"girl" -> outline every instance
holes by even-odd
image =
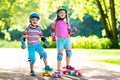
[[[57,59],[57,65],[58,71],[61,71],[61,62],[63,55],[63,51],[65,48],[66,54],[66,68],[69,69],[73,70],[74,69],[71,65],[70,67],[70,60],[72,52],[71,50],[70,35],[71,33],[76,31],[78,29],[74,28],[75,29],[71,30],[70,25],[68,21],[67,11],[65,6],[62,6],[58,8],[57,13],[56,11],[57,16],[53,24],[51,30],[51,34],[54,42],[55,40],[55,35],[53,35],[54,31],[56,31],[57,40],[57,44],[56,44],[58,52]]]
[[[49,43],[43,35],[38,25],[40,18],[38,14],[36,13],[32,13],[29,17],[30,24],[28,26],[23,33],[23,37],[21,38],[22,46],[20,46],[24,49],[26,47],[25,44],[25,39],[27,39],[28,47],[28,58],[30,62],[30,70],[31,76],[35,76],[34,67],[35,59],[36,61],[35,55],[35,51],[37,51],[38,52],[40,56],[42,56],[44,61],[45,67],[45,69],[51,71],[52,69],[48,66],[47,61],[47,54],[44,50],[42,46],[39,41],[39,37],[41,37],[41,40],[47,44],[48,46],[49,44]]]

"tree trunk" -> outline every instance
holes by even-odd
[[[116,48],[118,47],[118,42],[117,31],[116,24],[115,11],[114,4],[114,0],[110,0],[110,5],[111,17],[111,22],[112,34],[113,38],[112,39],[113,47]]]
[[[111,48],[118,48],[118,43],[117,30],[116,25],[115,12],[114,4],[114,0],[110,0],[110,5],[111,17],[110,22],[111,20],[111,24],[108,24],[107,21],[107,17],[105,16],[108,16],[107,13],[105,14],[101,4],[99,0],[96,0],[98,5],[98,7],[100,11],[100,13],[104,27],[106,33],[106,37],[108,37],[110,39],[112,44]],[[109,26],[109,25],[110,25],[111,26]],[[110,27],[110,30],[109,28]]]
[[[102,8],[102,5],[101,5],[99,0],[96,0],[98,5],[98,7],[100,11],[100,13],[102,20],[105,30],[106,34],[106,37],[111,38],[112,35],[111,34],[108,27],[107,20],[106,18],[107,14],[104,14],[104,12]]]

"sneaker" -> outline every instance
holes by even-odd
[[[67,65],[66,68],[70,70],[74,70],[74,67],[73,67],[69,65]]]
[[[46,65],[45,70],[50,71],[54,70],[48,66],[47,67]]]
[[[30,71],[31,75],[32,76],[36,76],[34,71],[32,70]]]

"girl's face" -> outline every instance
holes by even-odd
[[[60,10],[58,14],[60,18],[65,18],[66,14],[67,13],[63,10],[61,10],[61,12]]]
[[[35,18],[31,18],[30,21],[33,26],[37,26],[39,21],[39,19],[34,17]]]

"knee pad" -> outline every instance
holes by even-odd
[[[44,50],[42,53],[43,60],[44,59],[48,58],[47,57],[47,54]]]
[[[67,50],[66,53],[67,57],[70,58],[72,53],[72,51],[71,50]]]
[[[35,58],[28,58],[28,61],[31,63],[29,64],[34,64],[36,60]]]
[[[58,59],[59,61],[62,60],[63,54],[62,53],[58,53],[57,61]]]

